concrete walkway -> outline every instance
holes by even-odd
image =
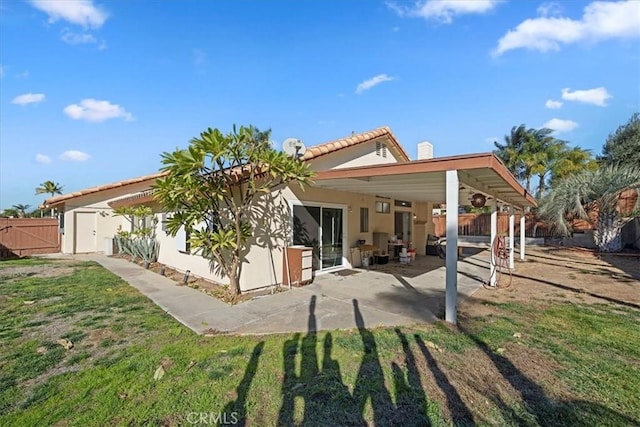
[[[177,320],[197,333],[201,334],[209,330],[231,334],[258,334],[304,332],[309,330],[309,312],[314,309],[315,323],[312,327],[318,330],[348,329],[356,327],[353,305],[357,303],[366,327],[409,325],[419,323],[430,323],[437,320],[435,313],[442,317],[442,308],[444,304],[444,268],[441,260],[435,257],[421,257],[416,264],[408,267],[383,266],[378,270],[349,270],[345,272],[318,276],[311,285],[261,297],[233,306],[227,304],[190,287],[176,285],[174,281],[122,259],[109,257],[99,254],[75,255],[76,259],[93,260],[131,284]],[[477,279],[487,274],[484,268],[459,262],[458,286],[460,297],[469,296],[483,284]],[[481,265],[488,256],[486,251],[473,256]]]

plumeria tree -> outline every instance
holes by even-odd
[[[234,295],[239,294],[242,258],[247,248],[247,241],[254,231],[254,225],[259,219],[254,208],[262,196],[267,195],[275,189],[288,183],[296,183],[303,186],[309,183],[313,175],[307,164],[274,149],[269,141],[270,131],[262,132],[252,126],[234,127],[230,133],[224,133],[218,129],[208,129],[192,140],[188,148],[162,154],[163,170],[168,174],[156,182],[155,189],[155,198],[169,214],[166,223],[167,232],[174,236],[182,229],[188,232],[190,248],[205,257],[229,279],[230,289]]]
[[[566,236],[570,231],[569,218],[580,218],[591,222],[594,226],[594,239],[599,249],[604,252],[616,252],[622,250],[622,239],[621,232],[624,225],[633,218],[639,216],[640,198],[636,198],[636,206],[628,211],[621,202],[621,194],[631,192],[640,193],[640,166],[608,165],[598,169],[571,175],[557,183],[552,192],[544,198],[540,206],[539,213],[545,218],[551,221],[557,230]],[[595,221],[591,219],[590,213],[594,213]]]

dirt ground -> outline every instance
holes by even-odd
[[[527,250],[525,261],[516,260],[515,271],[510,278],[508,273],[504,273],[500,276],[498,290],[483,288],[474,294],[474,301],[513,302],[528,301],[533,298],[549,300],[570,301],[589,304],[609,302],[640,309],[640,255],[604,255],[587,251],[546,247]],[[470,316],[487,314],[491,306],[469,302],[461,308]]]
[[[501,277],[498,289],[482,288],[459,305],[459,326],[451,328],[467,333],[478,324],[479,319],[491,323],[505,314],[499,304],[519,303],[542,310],[553,301],[586,304],[601,304],[640,310],[640,256],[627,256],[601,255],[583,251],[545,247],[528,250],[525,262],[518,261],[512,279],[507,273]],[[477,414],[486,414],[485,422],[495,422],[490,413],[491,402],[507,401],[515,398],[535,413],[536,409],[551,407],[559,402],[571,402],[576,396],[557,374],[560,367],[550,356],[528,344],[529,337],[525,334],[516,333],[510,342],[506,343],[503,348],[492,348],[480,342],[470,351],[459,354],[434,352],[434,359],[441,365],[443,374],[455,388],[458,398],[451,400],[451,395],[445,395],[439,387],[436,376],[426,383],[427,392],[438,398],[450,419],[465,422],[456,412],[465,411],[465,407],[472,408],[478,422]],[[528,321],[524,314],[518,321]]]
[[[238,295],[233,295],[230,290],[229,287],[200,277],[192,274],[186,276],[187,280],[185,284],[185,272],[178,271],[159,263],[155,262],[149,265],[149,270],[158,274],[162,274],[175,282],[177,286],[187,286],[191,287],[229,304],[233,305],[256,298],[260,296],[285,291],[283,288],[276,288],[247,293]],[[129,255],[113,255],[114,257],[126,259],[130,261]],[[136,264],[143,266],[142,262],[138,260]]]

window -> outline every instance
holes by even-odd
[[[65,216],[64,211],[58,213],[59,232],[59,233],[64,234],[65,224]]]
[[[361,207],[360,210],[360,231],[361,233],[368,232],[369,230],[369,209],[366,207]]]
[[[376,212],[379,213],[390,213],[390,203],[388,202],[376,201]]]
[[[376,155],[379,156],[386,158],[387,156],[387,145],[379,141],[377,141],[376,144]]]
[[[180,252],[186,253],[190,253],[189,233],[183,225],[178,231],[175,238],[176,249]]]
[[[168,231],[166,222],[170,217],[166,214],[168,213],[162,213],[161,216],[161,227],[162,231],[166,232]]]
[[[396,200],[395,199],[394,204],[397,207],[409,207],[409,209],[412,205],[412,203],[408,201]]]

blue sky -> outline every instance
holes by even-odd
[[[514,125],[557,128],[556,136],[599,153],[606,137],[640,108],[640,2],[537,1],[375,1],[349,0],[209,1],[5,0],[0,5],[0,209],[19,203],[38,204],[44,198],[34,195],[34,187],[48,179],[61,183],[66,192],[155,172],[159,167],[160,152],[182,147],[209,126],[229,130],[234,123],[270,128],[276,144],[291,136],[312,145],[388,124],[413,158],[418,141],[430,140],[438,156],[490,151]]]

